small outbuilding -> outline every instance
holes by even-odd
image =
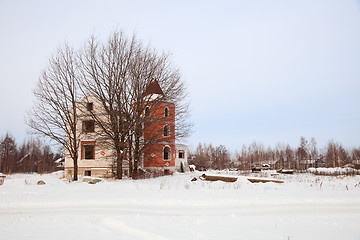
[[[180,144],[176,144],[175,146],[176,152],[175,163],[175,167],[176,171],[184,173],[185,172],[189,172],[190,170],[190,168],[188,162],[188,149],[187,145]]]

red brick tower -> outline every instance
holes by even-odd
[[[169,173],[175,171],[175,105],[172,103],[167,101],[161,88],[156,80],[152,80],[146,90],[145,95],[149,97],[149,103],[146,107],[144,113],[148,120],[144,124],[145,129],[144,134],[144,142],[148,144],[144,152],[143,165],[144,168],[152,171],[162,171],[165,173]]]

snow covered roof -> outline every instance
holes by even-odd
[[[60,158],[56,160],[55,163],[59,163],[65,161],[65,159],[64,158]]]

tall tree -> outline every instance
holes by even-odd
[[[308,160],[307,162],[308,152],[308,144],[306,138],[302,136],[300,139],[300,145],[297,150],[296,154],[297,156],[296,160],[297,160],[296,168],[299,169],[299,163],[304,163],[302,162],[306,161],[306,167],[307,169]]]
[[[289,144],[286,146],[285,155],[286,153],[287,168],[291,169],[293,164],[294,158],[294,152],[291,148]]]
[[[81,72],[82,70],[83,80],[81,84],[82,90],[87,97],[85,104],[92,102],[93,96],[100,104],[98,111],[90,111],[92,118],[95,120],[96,124],[101,130],[96,133],[110,139],[109,145],[114,148],[116,155],[116,178],[122,179],[122,169],[124,156],[124,152],[129,135],[129,123],[125,121],[128,107],[131,103],[127,90],[128,80],[128,76],[130,73],[130,66],[134,55],[138,48],[137,42],[126,39],[123,33],[117,34],[114,33],[109,39],[107,44],[101,44],[95,37],[91,37],[80,54]]]
[[[16,159],[17,151],[15,140],[10,134],[6,133],[6,135],[4,139],[0,140],[0,171],[4,173],[9,174],[14,170],[14,164]]]
[[[314,137],[312,137],[310,141],[309,148],[310,159],[315,160],[319,159],[318,158],[318,154],[317,145],[316,141]]]
[[[131,133],[134,161],[134,175],[136,176],[137,170],[137,166],[142,154],[156,142],[166,142],[167,140],[162,129],[157,127],[156,122],[164,121],[166,118],[175,119],[176,123],[175,128],[175,136],[171,136],[179,139],[187,135],[189,129],[183,125],[188,119],[183,115],[187,113],[185,110],[187,105],[181,102],[186,99],[185,92],[185,88],[181,80],[178,69],[172,67],[168,53],[159,54],[154,50],[147,48],[142,48],[137,53],[133,63],[130,77],[131,85],[129,91],[133,104],[130,110],[129,118],[126,122],[132,122],[133,129]],[[164,115],[164,104],[174,104],[177,111],[172,111],[167,108],[167,111]]]
[[[77,65],[76,52],[66,44],[59,48],[54,56],[50,58],[48,66],[43,70],[34,93],[37,101],[32,109],[28,114],[26,121],[31,130],[31,133],[43,136],[63,146],[68,154],[73,160],[74,167],[73,178],[75,182],[78,178],[78,160],[79,140],[77,103],[80,97],[80,92],[78,87],[79,73]]]
[[[213,149],[211,145],[207,146],[208,145],[204,144],[199,143],[194,153],[191,153],[191,155],[189,163],[192,164],[196,165],[198,169],[202,169],[203,168],[207,169],[211,167],[212,161],[212,155]]]
[[[326,163],[327,167],[336,167],[338,155],[335,142],[332,140],[331,139],[328,143],[327,148],[325,159],[326,159]]]
[[[225,146],[223,145],[221,145],[215,148],[215,157],[213,163],[213,167],[216,169],[223,169],[229,167],[230,163],[230,156],[229,152]]]
[[[338,159],[338,165],[341,166],[342,166],[346,164],[350,163],[350,158],[349,154],[344,148],[342,145],[343,144],[338,143],[337,145]]]
[[[85,95],[93,97],[101,104],[101,114],[95,111],[91,112],[92,116],[104,137],[111,139],[111,145],[116,151],[116,178],[122,178],[122,169],[124,158],[124,153],[127,147],[129,157],[134,158],[135,172],[142,153],[154,141],[158,141],[161,133],[156,133],[151,129],[153,125],[145,123],[155,120],[161,121],[158,115],[151,113],[156,113],[161,103],[166,100],[172,102],[176,105],[177,126],[181,128],[176,131],[178,136],[183,137],[189,132],[190,126],[184,116],[188,113],[188,105],[185,101],[186,91],[177,69],[173,68],[168,54],[159,54],[148,47],[143,47],[142,43],[133,36],[129,38],[122,32],[114,31],[104,45],[92,36],[80,54],[80,66],[83,78],[81,87]],[[148,93],[147,88],[154,78],[162,87],[164,94]],[[146,143],[143,137],[146,131],[151,131],[152,138],[148,138]],[[148,106],[150,113],[145,115],[145,110]],[[87,102],[92,100],[87,98]],[[104,118],[104,114],[109,117]]]
[[[353,148],[351,152],[351,160],[353,164],[355,164],[356,167],[359,167],[360,159],[360,147],[356,148]]]

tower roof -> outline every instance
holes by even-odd
[[[145,96],[148,95],[153,94],[157,94],[164,95],[164,94],[157,80],[153,78],[147,87],[145,92]]]

